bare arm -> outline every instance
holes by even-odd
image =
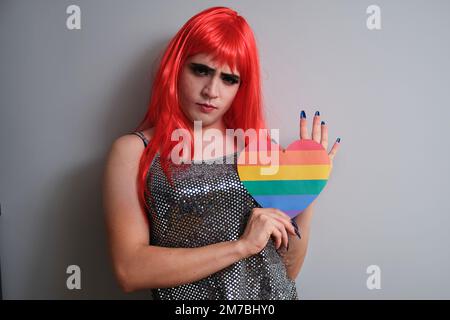
[[[302,235],[302,239],[293,236],[289,236],[289,251],[283,254],[283,259],[285,263],[289,277],[293,280],[296,278],[303,264],[307,251],[310,234],[310,227],[314,205],[317,199],[317,197],[303,212],[295,218]],[[328,127],[325,123],[320,121],[320,113],[316,112],[313,119],[312,138],[316,143],[320,143],[326,151],[328,147]],[[303,110],[300,122],[300,139],[311,139],[311,135],[308,134],[307,127],[306,115]],[[329,153],[330,163],[331,164],[330,173],[333,165],[333,159],[340,145],[340,138],[338,138]]]
[[[303,212],[295,218],[299,228],[301,235],[301,240],[296,236],[289,235],[289,251],[283,251],[283,260],[286,266],[287,274],[290,279],[295,280],[300,272],[302,266],[304,262],[307,252],[308,245],[310,236],[310,228],[311,220],[313,215],[313,211],[315,199]]]
[[[169,248],[149,245],[149,226],[144,213],[139,203],[136,178],[138,171],[140,156],[144,148],[140,139],[133,135],[127,135],[117,139],[113,144],[107,159],[103,180],[103,204],[109,242],[110,253],[115,274],[122,289],[127,292],[143,289],[172,287],[196,281],[206,277],[248,256],[244,246],[241,241],[228,241],[197,248]]]

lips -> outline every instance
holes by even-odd
[[[206,104],[202,104],[196,103],[199,105],[200,109],[201,112],[207,114],[214,112],[217,108],[214,106]]]
[[[216,109],[218,108],[213,105],[207,104],[196,103],[199,104],[197,105],[203,106],[207,108],[212,108]]]

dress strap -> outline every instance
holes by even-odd
[[[140,137],[143,141],[145,147],[147,147],[149,141],[148,140],[141,131],[135,131],[137,132],[132,132],[129,134],[134,134]]]

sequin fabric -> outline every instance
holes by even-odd
[[[260,207],[241,182],[237,172],[237,161],[239,152],[233,154],[192,164],[188,166],[170,164],[173,173],[174,189],[169,183],[162,169],[159,154],[157,153],[149,169],[152,173],[152,180],[147,173],[147,182],[155,201],[147,200],[150,207],[149,217],[150,227],[150,244],[159,246],[191,248],[204,246],[220,242],[238,240],[243,233],[252,208]],[[274,241],[270,238],[265,248],[259,253],[237,262],[201,280],[171,288],[151,289],[153,299],[160,300],[234,300],[238,299],[261,300],[298,300],[296,283],[287,277],[286,268],[280,255],[275,246]],[[216,163],[221,158],[223,163]]]

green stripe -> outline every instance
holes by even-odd
[[[266,180],[262,180],[258,181],[242,181],[242,182],[251,195],[278,195],[301,194],[319,194],[325,186],[328,180],[274,180],[270,181]]]

